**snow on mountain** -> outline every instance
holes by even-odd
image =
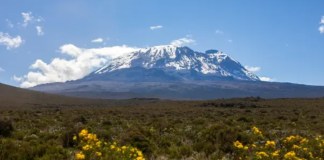
[[[170,45],[164,45],[162,46],[158,46],[142,49],[111,60],[108,64],[84,78],[90,80],[94,78],[98,79],[102,78],[104,79],[113,75],[121,75],[115,73],[128,71],[126,73],[132,75],[133,70],[140,69],[144,72],[148,70],[155,72],[150,76],[155,76],[158,74],[166,75],[176,77],[175,79],[187,80],[185,79],[194,80],[214,80],[215,78],[222,79],[222,78],[229,79],[259,81],[259,77],[250,72],[246,69],[237,61],[222,52],[215,50],[209,50],[204,53],[198,52],[186,47],[182,47]]]

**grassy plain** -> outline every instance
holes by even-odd
[[[115,141],[122,145],[131,145],[142,151],[146,159],[219,159],[224,158],[233,159],[236,149],[232,144],[237,140],[248,143],[249,139],[247,133],[253,125],[263,131],[264,136],[273,138],[294,135],[313,137],[324,134],[324,99],[278,99],[268,100],[257,98],[236,99],[203,101],[174,101],[151,99],[116,100],[108,101],[100,101],[100,103],[89,103],[73,105],[73,103],[65,104],[32,104],[10,107],[5,104],[0,104],[0,160],[11,160],[18,159],[25,160],[40,159],[44,160],[53,159],[73,159],[78,145],[73,140],[73,136],[78,134],[81,129],[86,129],[96,134],[99,138],[109,142]]]

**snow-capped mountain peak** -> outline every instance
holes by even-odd
[[[234,60],[227,55],[217,50],[209,50],[204,53],[200,52],[194,51],[188,47],[182,47],[171,45],[164,45],[160,46],[156,46],[142,49],[114,59],[112,60],[106,65],[86,77],[88,79],[95,77],[101,79],[98,77],[104,78],[111,77],[113,72],[124,71],[128,69],[142,68],[144,73],[147,70],[153,70],[161,72],[178,80],[210,80],[224,78],[242,80],[249,80],[256,81],[260,79],[257,76],[245,69],[239,62]]]

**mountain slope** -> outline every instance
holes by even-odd
[[[90,74],[82,79],[63,83],[56,83],[40,85],[30,89],[44,92],[81,97],[118,99],[131,98],[151,98],[174,99],[196,99],[201,100],[205,99],[226,98],[258,96],[266,98],[282,98],[305,97],[324,97],[324,87],[285,83],[262,82],[258,77],[244,68],[239,62],[234,60],[227,55],[217,50],[209,50],[204,53],[194,51],[187,47],[179,47],[168,45],[170,46],[158,46],[139,50],[117,58],[112,60],[106,65]]]
[[[49,106],[74,105],[79,105],[96,104],[100,104],[104,102],[99,100],[86,99],[69,97],[63,96],[44,93],[14,87],[3,84],[0,83],[0,108],[5,107],[17,107],[32,106],[36,106],[40,105],[44,106],[51,105]]]
[[[40,91],[58,94],[80,97],[112,99],[146,98],[176,99],[195,100],[201,100],[221,98],[233,98],[242,97],[259,96],[265,98],[299,98],[324,97],[324,87],[318,86],[312,86],[287,83],[280,83],[256,81],[221,80],[216,81],[197,81],[175,82],[129,82],[107,81],[73,81],[65,83],[56,83],[37,86],[31,89]]]
[[[225,54],[216,50],[210,50],[204,53],[194,51],[187,47],[180,47],[169,45],[164,46],[157,46],[136,51],[112,60],[105,66],[85,77],[83,80],[89,81],[96,80],[106,80],[129,81],[176,81],[199,80],[208,80],[231,79],[244,80],[259,81],[258,77],[245,69],[242,65]]]

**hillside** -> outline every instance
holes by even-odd
[[[108,101],[96,100],[92,100],[79,98],[75,98],[57,95],[50,94],[34,91],[18,88],[11,86],[6,85],[4,84],[0,84],[0,107],[11,107],[32,106],[54,106],[65,105],[65,106],[69,105],[73,106],[74,105],[79,105],[95,104],[99,105],[101,104],[108,103]]]

